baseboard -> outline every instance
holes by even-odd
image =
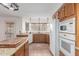
[[[53,57],[54,55],[49,48],[49,52],[50,52]]]

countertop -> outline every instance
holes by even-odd
[[[21,37],[23,38],[19,37],[21,38],[18,37],[16,40],[18,39],[23,40],[25,39],[25,41],[23,41],[20,45],[15,48],[0,48],[0,56],[11,56],[12,55],[21,47],[28,41],[27,37]]]
[[[22,33],[20,34],[15,35],[18,37],[28,37],[28,33]]]

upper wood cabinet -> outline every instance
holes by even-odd
[[[64,5],[65,11],[65,18],[69,17],[74,15],[75,13],[74,3],[67,3]]]
[[[65,20],[65,19],[70,17],[74,15],[75,13],[75,7],[74,3],[68,3],[64,4],[57,12],[58,12],[58,19],[61,21]],[[57,16],[57,15],[56,14],[56,16]]]
[[[59,18],[61,22],[63,20],[65,15],[64,14],[64,7],[62,7],[58,12],[58,20]]]

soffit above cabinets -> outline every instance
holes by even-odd
[[[52,15],[56,12],[57,8],[58,10],[59,8],[62,4],[63,3],[17,3],[19,7],[19,9],[20,10],[16,11],[9,10],[4,7],[0,5],[0,15],[3,16],[18,16],[22,17],[27,16],[48,16]]]

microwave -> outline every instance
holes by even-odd
[[[62,25],[61,27],[60,25],[60,30],[62,31],[66,31],[67,29],[66,25]]]

